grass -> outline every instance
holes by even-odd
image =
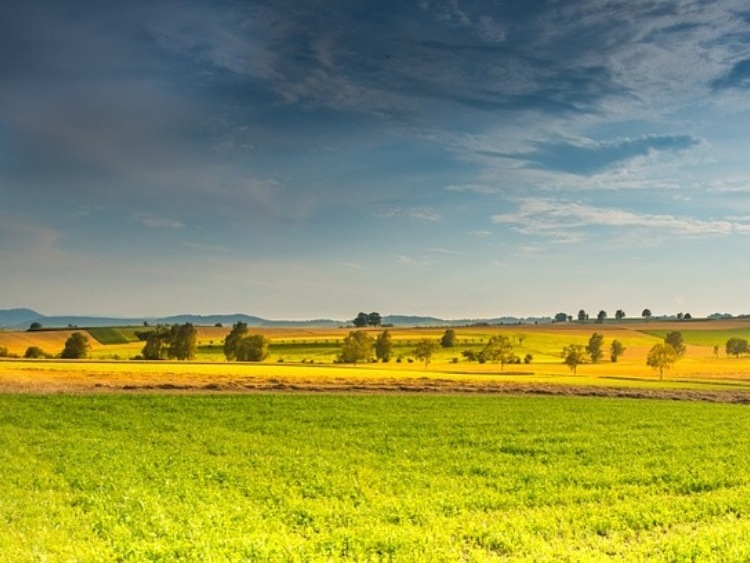
[[[750,558],[750,422],[743,406],[607,399],[503,397],[301,396],[0,395],[0,561],[235,561],[250,560],[285,561],[378,560],[409,561],[572,561],[616,559],[628,561],[744,561]]]
[[[126,344],[131,342],[119,329],[108,327],[96,327],[87,329],[86,332],[98,342],[103,345],[118,344]]]

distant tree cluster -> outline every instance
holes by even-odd
[[[564,363],[576,374],[578,365],[585,363],[587,359],[592,363],[598,363],[604,356],[604,338],[601,334],[594,332],[589,339],[585,346],[578,344],[571,344],[562,348],[561,355]],[[610,343],[609,353],[611,362],[616,363],[626,350],[625,346],[619,341],[615,339]]]
[[[355,318],[352,322],[355,327],[362,328],[369,326],[378,327],[382,325],[382,318],[380,314],[376,312],[366,313],[360,312]]]
[[[189,360],[194,358],[197,345],[197,330],[190,322],[180,325],[158,326],[151,330],[137,333],[138,338],[147,341],[142,351],[143,360],[161,360],[166,359]]]

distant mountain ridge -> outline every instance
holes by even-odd
[[[125,326],[168,324],[178,324],[191,323],[197,325],[215,325],[219,323],[226,327],[238,322],[243,322],[252,327],[280,328],[287,327],[293,328],[316,327],[329,328],[352,325],[350,320],[316,319],[299,321],[291,320],[270,320],[241,313],[233,314],[201,315],[186,314],[163,317],[110,317],[88,316],[47,316],[27,308],[0,310],[0,328],[17,330],[28,329],[32,323],[39,323],[45,328]],[[461,326],[479,324],[495,324],[544,323],[552,322],[550,317],[528,318],[505,317],[489,319],[472,319],[448,320],[427,316],[387,315],[382,317],[382,324],[401,327],[416,326]]]

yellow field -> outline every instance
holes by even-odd
[[[404,361],[343,366],[332,364],[338,344],[352,329],[283,329],[257,330],[270,338],[277,351],[266,362],[259,364],[228,363],[222,360],[221,347],[229,327],[199,327],[199,353],[196,362],[147,362],[125,361],[140,353],[142,342],[103,346],[91,338],[93,360],[79,361],[10,359],[0,362],[0,391],[98,391],[129,389],[192,389],[238,391],[294,389],[321,390],[333,389],[376,390],[491,391],[514,386],[544,388],[552,386],[598,387],[620,389],[688,389],[710,391],[750,392],[750,358],[727,357],[722,353],[726,335],[750,330],[750,321],[724,321],[679,323],[567,324],[456,328],[458,346],[438,352],[428,367],[407,356],[420,338],[439,339],[445,328],[390,329],[397,353]],[[646,332],[680,330],[686,340],[701,343],[688,345],[685,357],[666,373],[663,383],[645,361],[647,351],[662,338]],[[532,363],[501,366],[467,361],[460,355],[463,349],[479,350],[493,334],[504,334],[515,340],[517,356],[533,355]],[[50,353],[58,353],[74,329],[61,331],[29,332],[0,331],[0,345],[20,357],[29,346],[38,346]],[[586,344],[593,331],[605,337],[605,361],[580,365],[575,376],[561,361],[560,349],[570,343]],[[615,338],[624,343],[627,350],[618,363],[610,363],[607,355],[609,344]],[[316,355],[309,350],[316,346],[324,350]],[[714,344],[722,348],[719,356],[714,355]],[[368,329],[375,335],[384,329]]]

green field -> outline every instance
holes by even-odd
[[[328,561],[332,560],[459,561],[604,561],[747,561],[750,557],[750,412],[746,406],[699,403],[586,398],[278,395],[0,395],[0,561]]]

